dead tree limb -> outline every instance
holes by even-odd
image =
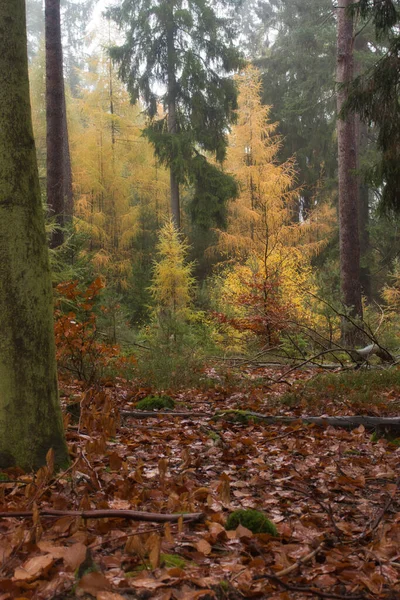
[[[42,517],[61,517],[66,516],[79,517],[83,519],[96,519],[111,518],[126,519],[143,522],[156,522],[160,523],[171,522],[177,522],[181,518],[186,522],[197,522],[203,520],[204,513],[167,514],[157,513],[151,513],[128,510],[106,509],[77,511],[71,510],[40,509],[39,514]],[[33,516],[33,511],[12,511],[8,512],[0,512],[0,518],[16,518],[20,517],[29,518]]]

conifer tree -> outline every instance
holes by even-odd
[[[127,35],[122,46],[111,48],[111,55],[119,65],[119,75],[127,84],[133,103],[140,99],[144,102],[149,120],[145,133],[154,146],[157,157],[170,169],[171,199],[171,213],[176,227],[180,227],[180,210],[179,185],[187,181],[194,185],[194,215],[197,207],[204,216],[206,204],[217,221],[228,197],[234,195],[235,187],[232,179],[207,161],[206,154],[211,153],[220,164],[224,160],[227,143],[227,133],[233,120],[237,102],[235,84],[227,75],[239,68],[242,63],[239,53],[233,43],[235,35],[233,15],[239,0],[225,0],[217,3],[206,0],[123,0],[120,6],[109,9],[108,14]],[[166,116],[158,119],[158,105],[162,103]],[[208,195],[203,193],[211,178],[213,184]]]
[[[28,470],[46,464],[46,453],[53,448],[57,465],[64,466],[68,458],[63,432],[62,416],[58,397],[53,322],[53,298],[35,149],[33,137],[29,96],[26,26],[24,0],[0,2],[0,468],[18,466]]]
[[[400,212],[400,99],[399,95],[400,79],[399,61],[400,57],[400,0],[387,0],[380,2],[369,0],[361,0],[351,6],[353,12],[360,15],[366,22],[372,21],[375,28],[375,37],[384,49],[384,53],[378,59],[372,67],[357,77],[348,90],[349,95],[343,107],[343,116],[352,112],[358,113],[365,123],[373,124],[379,128],[377,145],[382,154],[380,160],[376,165],[374,171],[374,177],[376,185],[383,185],[381,207],[385,210]]]

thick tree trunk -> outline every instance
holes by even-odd
[[[172,23],[167,35],[168,69],[168,129],[169,133],[173,135],[177,133],[176,100],[176,84],[175,61],[175,52],[174,41],[173,26]],[[171,210],[172,218],[176,228],[180,230],[180,206],[179,185],[173,167],[170,167],[170,180],[171,202]]]
[[[0,468],[18,466],[28,470],[45,464],[47,451],[53,447],[59,467],[67,463],[67,452],[63,434],[62,418],[58,396],[53,324],[53,299],[47,247],[31,118],[29,93],[25,9],[25,0],[0,2]]]
[[[63,179],[64,133],[64,117],[63,117],[65,101],[63,85],[63,71],[61,33],[60,0],[45,0],[45,27],[46,49],[46,112],[47,134],[47,202],[51,216],[55,217],[56,227],[51,236],[51,247],[55,248],[63,243],[64,209],[64,183]]]
[[[360,270],[359,213],[357,166],[357,144],[356,137],[355,116],[351,114],[343,119],[338,116],[337,125],[338,149],[339,205],[340,266],[342,299],[353,317],[362,317],[361,289],[359,276]],[[337,109],[339,116],[347,96],[346,85],[352,81],[354,73],[353,42],[353,18],[347,10],[354,0],[341,0],[340,5],[337,10],[338,18],[337,53],[337,81],[338,85],[337,100]],[[344,321],[342,333],[346,343],[354,344],[355,330]]]

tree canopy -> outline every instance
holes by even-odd
[[[124,0],[120,6],[109,9],[108,14],[126,34],[124,44],[110,48],[111,57],[119,64],[119,75],[127,84],[132,103],[140,99],[144,104],[149,121],[144,133],[154,146],[156,155],[170,170],[177,184],[189,183],[194,186],[193,215],[200,212],[204,220],[204,203],[210,208],[211,220],[223,220],[223,206],[227,198],[235,193],[234,183],[228,174],[218,173],[208,160],[210,154],[220,164],[225,158],[229,127],[234,122],[237,105],[236,87],[230,75],[243,64],[239,51],[234,45],[235,31],[234,11],[239,0],[230,0],[215,4],[207,0],[138,0]],[[204,184],[210,178],[214,183],[208,194],[203,193]]]

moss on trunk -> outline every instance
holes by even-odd
[[[68,458],[62,424],[62,418],[58,395],[53,325],[52,289],[35,151],[30,109],[26,41],[25,0],[0,3],[0,468],[17,465],[25,469],[32,469],[44,464],[47,451],[53,447],[58,466],[66,465]]]

